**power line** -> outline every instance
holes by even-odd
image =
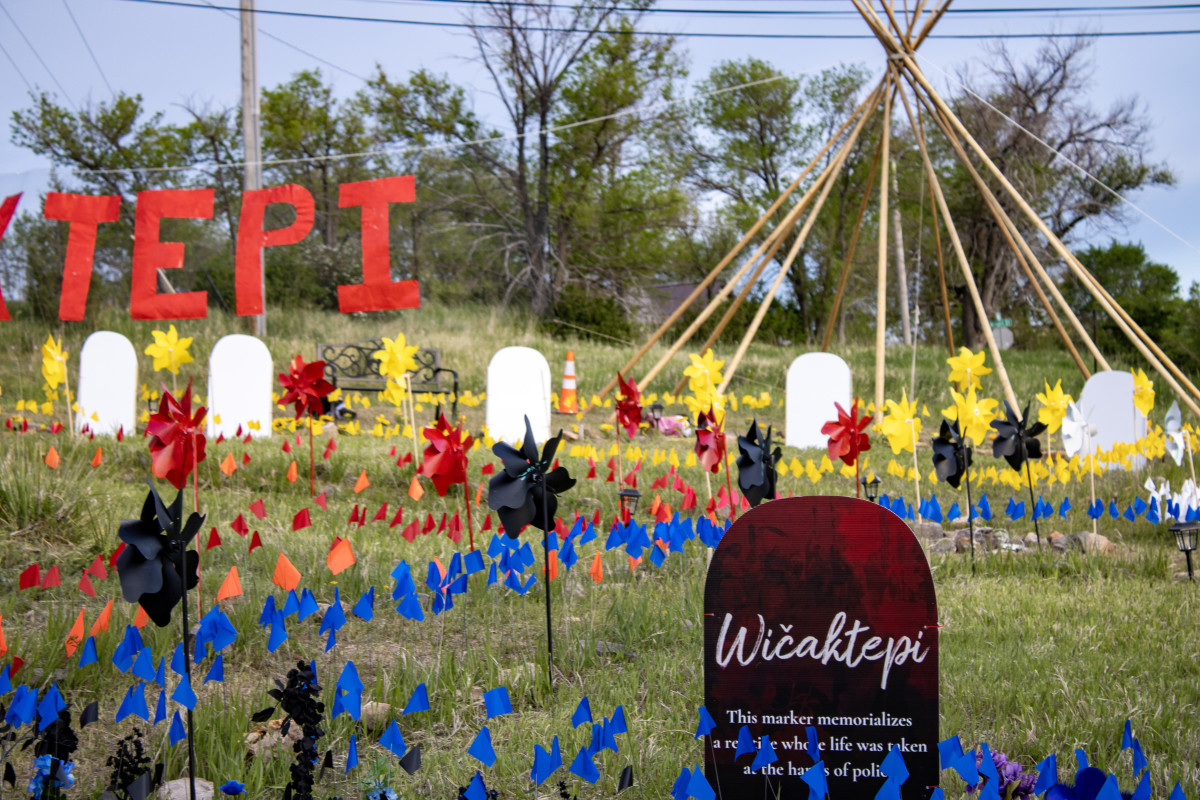
[[[14,27],[59,89],[70,105],[78,111],[78,108],[74,102],[45,62],[41,57],[37,50],[5,7],[0,1],[0,9],[10,21]]]
[[[343,21],[457,29],[510,31],[516,29],[539,33],[569,33],[590,34],[611,32],[549,26],[526,26],[354,16],[292,11],[257,9],[254,13],[269,15],[330,21]],[[809,40],[877,40],[872,33],[852,34],[815,33],[809,34],[706,32],[640,31],[641,35],[689,38],[732,39]],[[1169,29],[1144,31],[1108,31],[1088,34],[1089,38],[1142,37],[1159,36],[1192,35],[1200,34],[1200,29]],[[1041,33],[931,34],[930,38],[968,40],[997,39],[1041,39],[1053,34]],[[123,0],[127,2],[208,10],[236,10],[230,7],[192,3],[181,0]]]
[[[34,93],[34,87],[25,76],[15,61],[1,42],[0,45],[0,52],[3,52],[14,69],[25,84],[31,94]]]
[[[69,6],[67,0],[62,0],[64,6],[93,62],[109,90],[110,94],[115,96],[116,94],[93,50],[87,38]]]
[[[366,83],[368,79],[325,59],[271,33],[261,28],[256,26],[257,32],[295,51],[337,70]],[[217,6],[207,0],[202,1],[214,9],[222,11],[228,17],[237,20],[236,16],[225,9]]]

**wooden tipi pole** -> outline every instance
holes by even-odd
[[[879,192],[879,221],[878,230],[875,353],[875,408],[878,412],[884,408],[885,384],[887,286],[888,207],[889,197],[890,137],[890,125],[891,121],[894,71],[889,68],[889,90],[885,95],[882,126]]]

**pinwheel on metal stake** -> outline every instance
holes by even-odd
[[[696,436],[694,451],[704,470],[710,501],[712,497],[709,473],[716,474],[724,463],[731,518],[735,518],[735,507],[733,499],[726,448],[726,441],[723,425],[717,423],[715,409],[710,406],[707,411],[701,411],[698,416],[695,432]]]
[[[737,463],[739,470],[739,488],[751,506],[755,507],[765,499],[772,500],[776,498],[776,464],[781,457],[781,450],[778,446],[771,450],[772,427],[768,427],[765,438],[760,432],[755,418],[746,436],[738,436],[738,445],[740,453]]]
[[[547,663],[548,677],[552,686],[552,633],[548,535],[553,528],[551,522],[557,510],[557,495],[571,489],[576,483],[563,466],[551,468],[555,453],[561,441],[562,432],[546,442],[539,456],[530,421],[527,415],[525,421],[526,430],[520,451],[502,440],[498,442],[492,448],[494,454],[502,460],[503,468],[490,479],[488,502],[490,508],[496,511],[507,535],[515,539],[527,524],[543,530],[544,568],[548,656]]]
[[[618,485],[623,481],[623,469],[620,442],[620,429],[624,428],[628,436],[632,440],[638,432],[642,418],[641,394],[634,380],[625,381],[619,371],[617,375],[620,394],[616,402],[617,473]]]
[[[289,372],[277,375],[281,385],[287,390],[279,402],[285,406],[292,402],[295,406],[295,418],[299,419],[301,415],[307,413],[310,445],[310,496],[315,496],[315,462],[313,450],[313,436],[312,425],[314,417],[320,417],[323,411],[322,399],[332,392],[334,388],[332,384],[324,378],[325,362],[321,360],[305,363],[300,355],[296,355],[289,366]]]
[[[424,429],[424,434],[428,444],[423,453],[423,459],[420,470],[423,475],[430,478],[439,496],[444,497],[452,485],[463,484],[470,551],[474,551],[470,496],[467,471],[469,450],[474,439],[463,430],[461,421],[458,427],[451,427],[443,414],[438,417],[435,424]]]
[[[1035,510],[1033,516],[1039,551],[1041,550],[1040,530],[1032,488],[1032,477],[1029,461],[1042,458],[1040,439],[1036,438],[1048,427],[1040,421],[1027,428],[1025,423],[1029,418],[1029,405],[1027,404],[1019,419],[1010,404],[1005,400],[1005,419],[994,419],[990,426],[997,432],[993,445],[993,455],[998,458],[1003,457],[1012,468],[1018,472],[1025,466],[1030,500],[1030,508]]]
[[[975,561],[973,515],[969,473],[972,459],[972,450],[960,432],[958,421],[951,423],[943,419],[938,436],[932,439],[933,461],[936,477],[957,489],[965,478],[968,508],[967,513],[970,536],[972,574],[975,575]]]
[[[848,415],[836,401],[837,419],[826,422],[820,432],[829,437],[827,447],[830,460],[839,458],[848,465],[852,463],[855,467],[856,497],[860,497],[861,489],[859,454],[870,449],[870,442],[865,430],[874,417],[867,415],[859,418],[858,413],[860,400],[856,398]]]

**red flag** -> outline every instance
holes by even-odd
[[[404,539],[410,543],[413,542],[419,533],[418,524],[415,519],[406,526],[401,535]]]
[[[403,506],[401,505],[397,507],[396,512],[389,525],[389,528],[393,528],[402,523],[403,511]]]
[[[41,582],[41,589],[56,587],[61,585],[60,573],[57,564],[48,570],[44,575]]]
[[[78,586],[78,589],[89,597],[94,598],[96,595],[95,590],[91,582],[89,574],[87,570],[83,570]]]
[[[330,439],[324,450],[323,459],[328,460],[337,449],[337,445],[335,439]]]
[[[103,558],[99,555],[97,555],[92,563],[87,569],[88,572],[95,577],[102,580],[107,578],[108,573],[105,568]]]
[[[262,542],[258,532],[256,529],[251,536],[251,542],[249,546],[248,553],[252,553],[257,548],[262,547]]]
[[[484,522],[480,529],[482,533],[482,531],[488,531],[492,529],[492,523],[491,514],[489,513],[485,518]]]
[[[206,551],[220,545],[222,543],[216,527],[212,527],[206,547]]]
[[[447,537],[457,545],[461,540],[462,525],[457,510],[449,522],[447,529]]]
[[[293,531],[298,531],[310,526],[312,524],[309,510],[307,507],[302,509],[294,516],[293,523]]]
[[[249,533],[249,528],[242,515],[240,513],[230,525],[233,531],[244,537]]]
[[[349,525],[353,525],[359,522],[359,508],[356,503],[353,508],[350,516],[347,523]]]
[[[428,513],[424,524],[422,527],[421,534],[426,535],[435,529],[436,525],[433,518],[432,513]]]
[[[317,495],[314,501],[322,510],[327,511],[327,502],[326,493],[322,492],[321,494]]]
[[[116,570],[116,561],[127,545],[122,541],[109,557],[108,564],[110,570]]]
[[[264,501],[260,498],[252,503],[249,507],[249,509],[254,516],[259,519],[263,519],[266,515]]]
[[[489,475],[494,475],[495,467],[493,463],[488,463],[483,465],[481,469],[481,474],[486,476]]]
[[[386,500],[376,513],[371,521],[386,521],[388,510]]]
[[[444,512],[437,528],[437,531],[439,534],[446,530],[447,526],[447,514]]]

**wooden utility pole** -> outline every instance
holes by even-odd
[[[241,58],[244,177],[244,190],[262,189],[262,173],[259,120],[259,100],[256,53],[256,29],[254,9],[254,0],[241,0]],[[266,336],[265,289],[265,265],[260,260],[260,295],[263,299],[263,310],[255,319],[255,334],[260,337]]]

